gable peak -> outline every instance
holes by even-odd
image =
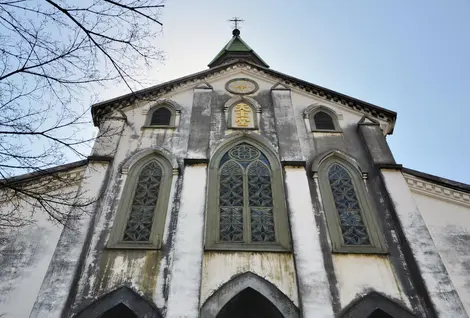
[[[241,60],[248,61],[263,67],[269,68],[269,65],[265,62],[262,59],[240,36],[240,30],[236,28],[232,31],[232,38],[222,49],[208,65],[211,68],[217,66],[237,60]]]

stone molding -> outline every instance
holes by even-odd
[[[426,195],[447,201],[464,206],[470,208],[470,194],[452,189],[416,177],[408,174],[403,173],[405,179],[411,191]]]
[[[247,70],[254,73],[259,76],[287,87],[296,89],[323,99],[327,101],[334,102],[338,104],[391,123],[390,133],[392,132],[394,123],[396,118],[396,113],[354,98],[301,80],[248,62],[241,62],[237,61],[230,64],[226,64],[165,83],[150,87],[137,92],[112,99],[92,106],[92,113],[95,126],[98,125],[102,118],[110,112],[129,106],[139,99],[157,99],[164,95],[177,90],[183,89],[197,85],[202,81],[208,81],[213,78],[225,75],[235,70]]]

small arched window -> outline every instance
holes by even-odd
[[[372,211],[371,204],[368,200],[362,179],[359,172],[352,165],[336,158],[330,158],[320,165],[319,176],[320,188],[326,216],[328,228],[333,246],[333,251],[339,252],[362,253],[376,253],[385,252],[384,247],[383,240],[375,215]]]
[[[172,167],[168,161],[155,155],[139,160],[132,168],[128,175],[125,187],[120,202],[109,246],[112,247],[135,248],[158,248],[161,242],[166,214],[171,183],[172,171]]]
[[[333,119],[330,115],[325,112],[322,111],[315,113],[314,118],[315,128],[318,130],[335,130],[335,127]]]
[[[240,143],[225,152],[219,160],[217,165],[211,169],[210,192],[217,192],[209,195],[209,219],[207,247],[212,248],[263,249],[267,248],[277,250],[281,247],[288,248],[288,233],[284,201],[281,196],[283,192],[279,169],[273,169],[270,161],[260,149],[248,143]]]
[[[307,107],[304,111],[304,117],[308,122],[309,125],[312,132],[340,132],[341,130],[338,121],[338,117],[334,111],[324,106],[312,106]]]
[[[155,110],[152,115],[150,125],[155,126],[153,125],[169,126],[171,123],[172,112],[167,108],[165,107],[160,107]]]
[[[146,112],[143,113],[147,115],[144,127],[142,128],[173,128],[178,124],[180,115],[180,108],[175,108],[174,103],[161,101],[152,107]]]

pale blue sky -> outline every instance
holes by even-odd
[[[226,20],[235,15],[245,19],[241,29],[241,36],[273,69],[398,112],[398,118],[394,133],[387,138],[397,161],[410,168],[463,182],[470,183],[470,169],[467,164],[470,153],[470,143],[467,125],[470,118],[470,0],[432,1],[331,0],[311,1],[238,0],[234,1],[216,0],[167,0],[162,19],[164,24],[163,35],[155,45],[166,51],[167,59],[164,65],[155,65],[150,76],[156,84],[205,69],[208,63],[231,37],[231,28]],[[103,97],[115,97],[123,93],[109,90]]]

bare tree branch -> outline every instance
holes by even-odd
[[[32,222],[34,213],[41,211],[55,222],[66,224],[72,209],[85,211],[90,202],[89,196],[77,191],[77,184],[82,181],[83,176],[75,172],[44,173],[50,168],[78,158],[85,158],[91,148],[91,142],[97,138],[110,138],[117,132],[110,129],[103,129],[96,134],[89,128],[91,123],[89,108],[83,106],[89,103],[96,90],[122,83],[132,92],[134,87],[142,84],[142,66],[150,67],[152,63],[163,59],[163,53],[154,46],[161,31],[160,13],[164,6],[161,0],[85,0],[81,1],[61,0],[32,1],[27,0],[0,0],[0,217],[0,228],[22,226]],[[42,177],[18,181],[15,176],[24,173],[39,173]]]

